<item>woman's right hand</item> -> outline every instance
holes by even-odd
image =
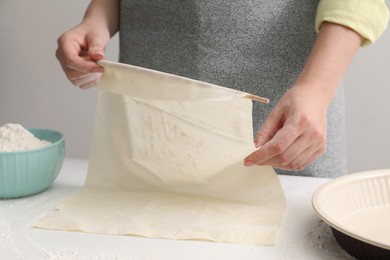
[[[108,29],[101,29],[105,27],[83,21],[82,23],[66,32],[59,37],[57,41],[58,45],[56,52],[56,56],[60,63],[67,77],[73,85],[77,86],[82,89],[85,89],[97,85],[97,84],[104,69],[100,66],[95,62],[104,58],[104,51],[110,39],[110,34]]]

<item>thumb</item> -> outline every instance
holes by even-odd
[[[91,46],[93,47],[89,49],[88,53],[90,58],[94,61],[98,61],[104,59],[104,52],[100,46]]]
[[[106,43],[102,38],[95,35],[90,35],[92,36],[88,37],[88,54],[91,59],[95,61],[101,60],[104,59],[104,50],[106,46]]]
[[[256,148],[260,148],[262,146],[274,137],[274,136],[280,128],[281,126],[281,116],[271,112],[271,113],[266,120],[257,133],[256,132],[254,143]]]

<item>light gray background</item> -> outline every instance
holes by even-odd
[[[6,123],[19,123],[26,127],[36,127],[57,129],[65,134],[67,148],[66,157],[88,158],[90,146],[96,101],[96,89],[80,90],[69,83],[65,77],[54,55],[57,46],[56,41],[59,35],[79,22],[89,1],[85,0],[54,1],[42,0],[29,1],[15,0],[2,0],[0,6],[0,126]],[[388,29],[377,43],[367,48],[361,49],[349,70],[345,78],[347,109],[347,125],[349,172],[386,168],[390,168],[390,99],[390,29]],[[116,61],[118,56],[118,38],[114,37],[109,46],[106,53],[106,59]]]

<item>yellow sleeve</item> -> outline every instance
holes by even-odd
[[[389,11],[384,1],[385,0],[321,0],[318,7],[315,25],[317,32],[318,32],[321,26],[322,22],[326,21],[336,23],[350,28],[360,34],[364,39],[362,46],[368,45],[374,42],[379,38],[386,28],[389,20]]]

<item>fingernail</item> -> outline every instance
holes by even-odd
[[[92,72],[97,73],[103,73],[104,71],[104,69],[102,68],[94,68],[92,71]]]
[[[98,51],[94,51],[93,50],[92,55],[95,56],[103,57],[104,55],[102,52]]]
[[[255,164],[251,161],[244,161],[244,166],[251,166]]]

